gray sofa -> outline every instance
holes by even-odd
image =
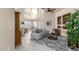
[[[34,30],[33,30],[31,34],[31,38],[34,39],[39,40],[47,36],[48,36],[49,32],[49,31],[42,29],[36,29]]]

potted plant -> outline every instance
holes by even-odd
[[[65,25],[65,26],[67,30],[67,34],[68,42],[68,46],[72,49],[74,49],[79,48],[79,10],[77,10],[73,13],[68,17],[69,16],[65,17],[66,19],[67,17],[68,21]]]

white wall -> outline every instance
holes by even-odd
[[[43,21],[43,26],[42,27],[43,29],[47,29],[49,32],[50,34],[55,27],[55,20],[54,13],[46,13],[42,15],[39,19],[41,22],[42,23]],[[47,25],[47,21],[48,21],[52,24],[48,25]]]
[[[73,8],[68,8],[64,9],[56,13],[55,14],[55,28],[57,28],[57,17],[64,15],[68,13],[72,13],[77,9]],[[63,30],[61,31],[61,35],[66,36],[67,36],[66,32],[67,31]]]
[[[39,28],[47,29],[50,33],[55,27],[55,18],[54,13],[48,13],[44,12],[41,8],[38,8],[37,11],[38,15],[37,15],[36,19],[30,19],[32,18],[28,19],[27,20],[27,15],[25,19],[23,15],[25,13],[24,10],[25,9],[22,9],[21,16],[20,20],[22,20],[20,22],[29,20],[33,20],[38,22],[37,25],[38,29]],[[48,22],[47,21],[50,21],[51,22],[51,26],[49,25],[48,27],[46,23]],[[43,24],[40,28],[40,25],[38,24],[43,23]],[[21,25],[21,24],[20,23],[20,25]]]
[[[14,48],[14,46],[15,42],[14,44],[15,40],[15,18],[14,9],[9,8],[11,9],[8,8],[0,8],[0,50],[13,50]]]

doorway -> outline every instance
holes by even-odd
[[[19,45],[21,45],[21,37],[20,24],[20,12],[15,12],[15,48]]]

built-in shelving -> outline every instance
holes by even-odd
[[[65,27],[66,22],[68,22],[68,18],[67,20],[65,17],[70,15],[70,13],[67,13],[67,14],[60,16],[57,17],[57,28],[61,30],[61,35],[64,34],[65,35],[67,31]]]

